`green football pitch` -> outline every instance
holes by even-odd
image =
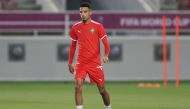
[[[74,96],[74,83],[70,82],[14,82],[0,82],[0,109],[75,109]],[[164,88],[161,84],[161,88],[138,88],[136,82],[132,83],[133,82],[118,82],[116,83],[112,82],[107,83],[107,88],[110,94],[112,107],[114,109],[190,109],[190,82],[185,82],[181,84],[179,88],[175,88],[174,84],[172,83],[169,84],[168,88]],[[84,95],[84,109],[105,109],[101,98],[95,85],[85,84],[83,93]]]

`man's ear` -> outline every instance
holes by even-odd
[[[90,15],[92,15],[92,9],[88,10],[90,11]]]

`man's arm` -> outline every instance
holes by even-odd
[[[74,56],[76,48],[77,41],[73,41],[72,39],[70,47],[69,59],[68,64],[68,68],[71,74],[72,73],[73,75],[74,69],[72,65],[72,63]]]
[[[104,46],[104,50],[103,63],[107,63],[109,59],[108,56],[109,58],[110,48],[109,44],[107,38],[108,37],[104,37],[102,40]]]

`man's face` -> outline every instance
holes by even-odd
[[[92,14],[91,9],[90,9],[87,7],[80,7],[80,15],[82,20],[88,20],[90,18],[91,14]]]

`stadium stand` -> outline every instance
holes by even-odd
[[[190,8],[190,0],[118,0],[116,3],[115,0],[93,0],[94,4],[92,6],[94,10],[113,10],[113,11],[117,10],[130,11],[130,12],[134,11],[147,12],[147,9],[151,9],[152,11],[150,12],[161,11],[167,11],[172,10],[170,11],[179,10],[189,10]],[[79,4],[80,0],[67,0],[67,10],[77,10],[78,8],[77,4]]]
[[[140,0],[141,3],[146,5],[143,6],[147,5],[149,7],[150,11],[148,12],[159,12],[160,10],[159,6],[160,8],[160,1],[158,0]]]
[[[111,11],[109,10],[116,11],[116,10],[123,11],[145,11],[138,1],[139,0],[119,0],[119,2],[117,2],[114,0],[94,0],[92,6],[93,10],[107,10]],[[78,5],[80,2],[80,0],[67,0],[67,10],[78,10],[79,6]]]
[[[178,7],[179,10],[190,10],[190,0],[179,0]]]
[[[38,10],[38,11],[42,9],[42,6],[36,3],[36,0],[0,0],[0,5],[1,3],[0,7],[2,7],[0,9],[3,10],[22,10],[26,11],[27,10],[28,11],[33,10],[31,11],[37,10]]]
[[[178,10],[178,1],[180,0],[176,1],[178,0],[160,0],[160,9],[161,11],[168,10],[166,11],[171,10]]]
[[[65,12],[66,8],[66,0],[52,0],[57,7],[61,12]]]
[[[95,0],[92,2],[94,2],[92,6],[95,11],[110,13],[123,13],[140,12],[144,13],[149,12],[157,12],[180,9],[181,10],[185,10],[189,9],[190,5],[189,0],[132,0],[134,1],[128,0],[118,0],[118,2],[115,2],[115,0]],[[65,13],[65,12],[69,13],[74,10],[76,15],[78,11],[78,5],[80,2],[80,0],[0,0],[0,10],[10,11],[14,10],[14,12],[25,11],[26,13],[29,12],[41,12],[42,16],[43,16],[43,12],[53,13]],[[27,21],[21,22],[22,20],[18,22],[17,22],[18,18],[15,22],[14,17],[13,17],[12,21],[18,25],[22,25],[23,22],[26,25],[31,26],[31,22],[35,22],[34,25],[36,25],[37,26],[32,26],[33,28],[15,28],[17,29],[12,28],[10,29],[11,26],[6,22],[5,21],[4,24],[8,24],[10,28],[2,29],[6,26],[1,26],[0,33],[0,35],[24,35],[22,36],[29,35],[59,35],[68,34],[69,30],[70,27],[67,26],[66,31],[61,24],[62,27],[58,29],[58,28],[53,29],[53,28],[50,29],[45,23],[48,23],[41,20],[41,22],[42,28],[38,28],[39,22],[36,22],[35,18],[32,17],[33,20],[29,19],[24,19]],[[139,31],[133,31],[126,29],[108,29],[107,31],[109,36],[113,35],[122,36],[139,35],[150,36],[153,34],[161,34],[161,32],[154,31],[150,31],[148,32],[147,30],[143,31],[137,30]],[[70,20],[65,21],[65,19],[69,17],[64,15],[66,14],[63,14],[64,18],[64,19],[60,22],[65,23]],[[102,21],[105,19],[104,18],[100,16],[98,20]],[[55,20],[55,26],[57,25],[60,20],[58,21]],[[172,33],[167,33],[170,34],[174,34],[174,32],[170,32]],[[79,18],[77,14],[75,17]],[[30,23],[25,23],[28,21]],[[11,14],[11,11],[10,13],[7,14]],[[3,22],[2,20],[1,23],[3,23]]]
[[[0,0],[0,9],[3,10],[13,10],[17,9],[17,4],[16,3],[11,1],[12,0]]]
[[[43,7],[42,12],[54,12],[52,13],[57,12],[61,12],[62,10],[61,11],[61,6],[64,7],[63,2],[60,2],[60,0],[37,0],[37,3],[41,5]]]

